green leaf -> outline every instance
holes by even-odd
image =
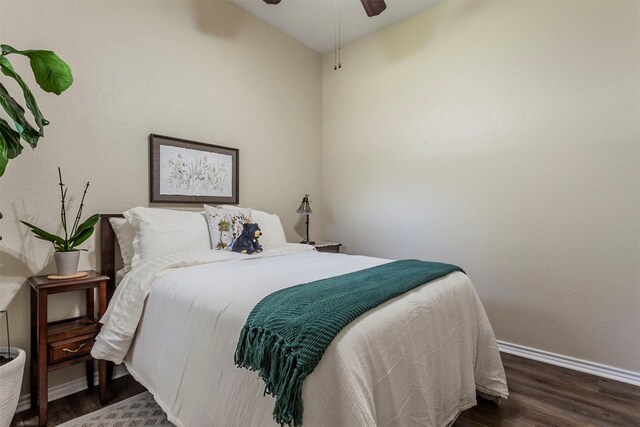
[[[0,178],[4,173],[9,160],[8,155],[8,150],[7,145],[2,136],[2,134],[0,134]]]
[[[0,118],[0,177],[4,174],[9,160],[15,158],[22,151],[22,147],[20,143],[20,136],[16,131],[12,129],[6,121]]]
[[[19,51],[8,45],[0,45],[3,54],[18,54],[26,56],[30,59],[30,64],[34,74],[37,83],[44,91],[54,93],[59,95],[71,86],[73,82],[73,78],[70,67],[52,51],[40,50],[31,50]]]
[[[21,153],[23,148],[20,142],[20,134],[11,128],[9,124],[4,120],[0,117],[0,140],[4,140],[7,148],[7,155],[8,159],[12,159],[16,157]],[[0,176],[2,175],[0,172]]]
[[[54,244],[64,245],[64,239],[51,233],[49,233],[31,224],[24,221],[19,221],[23,224],[30,228],[32,232],[36,235],[37,238],[54,243]]]
[[[77,229],[73,236],[68,240],[74,241],[87,230],[91,230],[91,234],[93,231],[94,227],[101,216],[98,214],[94,214],[77,227]],[[89,237],[90,235],[86,237]]]
[[[40,136],[39,132],[29,124],[24,115],[25,111],[9,93],[5,87],[0,83],[0,104],[14,122],[16,129],[20,134],[20,136],[34,148],[37,146],[37,143]]]
[[[49,123],[43,116],[37,104],[37,102],[33,94],[27,85],[20,76],[15,71],[12,65],[6,57],[0,55],[0,71],[5,75],[14,79],[22,89],[27,107],[33,114],[37,125],[39,129],[39,135],[44,137],[44,126],[48,125]]]
[[[89,228],[84,230],[84,232],[80,233],[81,234],[76,233],[77,238],[76,236],[74,239],[70,239],[70,246],[72,250],[75,246],[78,246],[83,243],[93,234],[94,230],[93,228]]]

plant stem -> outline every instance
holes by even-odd
[[[89,182],[87,182],[85,187],[81,201],[74,223],[71,234],[72,237],[75,236],[76,231],[80,221],[85,198],[89,186]]]
[[[68,251],[68,234],[67,227],[66,212],[66,208],[65,203],[66,193],[62,179],[61,173],[61,169],[62,168],[58,167],[59,177],[59,182],[61,194],[61,220],[62,224],[65,234],[65,243],[64,247],[65,251]]]

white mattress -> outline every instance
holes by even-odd
[[[451,424],[461,411],[475,404],[476,390],[498,397],[507,397],[508,390],[494,335],[484,310],[468,277],[461,273],[453,273],[392,300],[365,314],[349,325],[334,339],[314,372],[306,378],[303,386],[304,426],[441,426]],[[323,253],[282,251],[280,256],[230,258],[224,261],[168,270],[153,281],[133,343],[124,360],[131,374],[150,390],[171,421],[180,426],[275,426],[272,416],[274,397],[263,395],[264,385],[255,372],[235,367],[233,357],[240,331],[251,309],[263,297],[281,288],[362,269],[388,262],[384,259]],[[114,360],[127,350],[127,327],[119,328],[112,326],[103,329],[96,343],[94,355]],[[142,289],[128,274],[118,290],[127,285]],[[111,307],[103,321],[110,325],[109,318],[119,309]]]

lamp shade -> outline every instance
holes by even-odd
[[[309,196],[310,195],[306,194],[305,195],[297,211],[298,214],[307,215],[309,215],[313,213],[310,207]]]

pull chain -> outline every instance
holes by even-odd
[[[341,64],[341,10],[339,0],[334,0],[335,9],[334,24],[334,71],[341,69],[342,65]]]
[[[338,69],[342,68],[341,67],[341,12],[340,3],[338,3]]]
[[[338,70],[337,69],[337,59],[338,33],[337,26],[338,26],[336,18],[338,8],[337,4],[337,0],[334,0],[334,71]]]

